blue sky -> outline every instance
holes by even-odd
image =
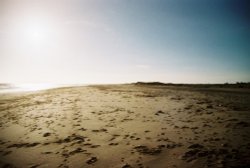
[[[250,82],[250,40],[249,3],[245,0],[104,0],[63,0],[59,1],[39,0],[26,0],[22,1],[14,0],[1,0],[0,5],[0,82],[27,83],[115,83],[143,81],[156,81],[180,83],[220,83],[241,81]]]

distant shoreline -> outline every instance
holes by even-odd
[[[250,82],[243,82],[231,83],[227,83],[221,84],[216,83],[212,84],[214,83],[209,84],[211,83],[205,84],[188,84],[182,83],[178,84],[174,83],[169,83],[153,82],[137,82],[133,84],[137,85],[152,86],[182,86],[187,87],[204,88],[212,88],[216,87],[221,88],[250,88]]]
[[[242,82],[236,83],[213,84],[198,84],[172,83],[152,82],[137,82],[135,83],[123,83],[126,84],[140,86],[164,87],[178,87],[185,88],[185,87],[197,89],[220,89],[218,90],[225,89],[250,89],[250,82],[246,83]],[[86,86],[107,85],[124,85],[122,84],[49,84],[45,83],[33,84],[18,84],[0,83],[0,94],[3,93],[25,92],[32,92],[45,90],[52,89],[67,87]]]

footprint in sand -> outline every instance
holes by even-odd
[[[86,162],[88,164],[93,164],[98,161],[97,157],[93,157],[89,158]]]
[[[111,143],[108,145],[112,146],[116,146],[120,143]]]
[[[43,136],[43,137],[47,137],[51,135],[51,133],[47,132],[48,133],[44,133]]]

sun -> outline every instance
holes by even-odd
[[[48,32],[47,28],[43,25],[30,25],[26,28],[25,32],[26,36],[28,39],[29,40],[35,42],[35,41],[39,42],[40,40],[40,42],[46,40],[47,37],[48,39]]]
[[[19,34],[20,38],[25,43],[34,45],[43,43],[47,43],[51,37],[52,33],[51,27],[50,23],[45,20],[46,19],[32,18],[34,19],[29,19],[25,20],[22,22],[20,24],[17,28],[17,34]]]
[[[31,40],[36,41],[40,41],[45,39],[46,35],[47,34],[43,31],[39,30],[35,30],[31,32],[30,31],[30,36]]]

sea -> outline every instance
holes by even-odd
[[[27,83],[25,84],[0,84],[0,93],[4,93],[21,92],[31,92],[44,90],[56,88],[76,86],[85,86],[82,84],[58,84],[40,83]]]

